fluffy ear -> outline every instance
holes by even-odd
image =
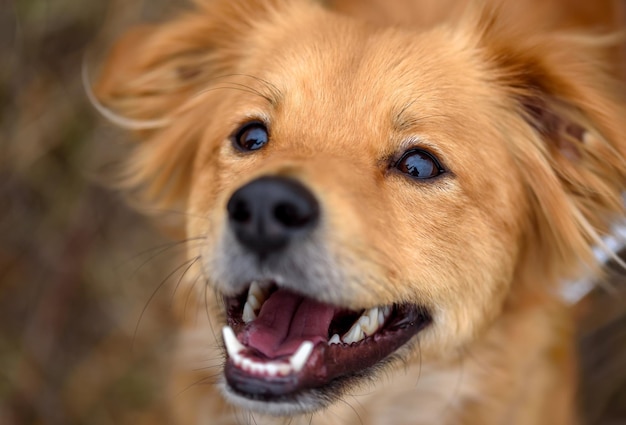
[[[616,219],[623,215],[622,194],[626,185],[626,112],[624,100],[624,87],[609,76],[610,58],[606,53],[617,37],[574,34],[551,34],[543,32],[522,36],[509,29],[497,28],[494,20],[483,21],[482,43],[493,67],[494,79],[506,92],[511,105],[525,121],[527,128],[525,140],[512,140],[512,149],[525,177],[525,181],[536,216],[527,246],[536,251],[533,256],[537,264],[554,264],[554,269],[541,271],[560,277],[576,272],[581,263],[592,264],[592,245],[600,243],[600,237]]]
[[[130,31],[120,39],[112,49],[103,68],[101,78],[97,86],[96,94],[103,103],[114,108],[125,116],[140,120],[159,119],[172,114],[199,87],[214,78],[233,71],[247,48],[243,43],[260,23],[268,20],[273,11],[289,2],[274,0],[196,0],[191,9],[164,23],[140,26]]]
[[[116,43],[108,55],[95,88],[96,106],[119,125],[136,131],[137,141],[120,179],[119,185],[135,193],[133,198],[139,200],[139,206],[154,211],[185,203],[194,158],[206,115],[200,116],[193,102],[205,87],[236,72],[237,65],[245,53],[245,39],[253,33],[253,28],[274,10],[279,1],[243,0],[197,0],[193,8],[166,22],[142,26],[131,30]]]

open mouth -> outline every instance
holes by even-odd
[[[431,317],[424,309],[413,305],[390,305],[355,311],[324,303],[280,287],[271,282],[253,282],[245,293],[238,297],[225,297],[228,325],[223,328],[224,343],[228,354],[225,370],[226,380],[231,390],[249,399],[264,401],[288,401],[291,397],[312,389],[320,388],[363,374],[366,370],[385,360],[431,322]]]

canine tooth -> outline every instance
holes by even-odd
[[[359,323],[360,322],[356,322],[348,332],[344,335],[342,339],[344,343],[349,344],[360,341],[364,338],[363,331]]]
[[[337,344],[341,344],[342,341],[341,340],[338,334],[334,334],[330,339],[328,343],[330,345]]]
[[[245,304],[243,310],[242,318],[245,323],[249,323],[257,318],[257,312],[259,311],[262,304],[265,300],[265,296],[261,288],[258,283],[255,281],[251,283],[248,293],[247,299]]]
[[[242,316],[242,318],[245,323],[249,323],[257,318],[257,314],[248,302],[245,303]]]
[[[251,301],[251,298],[253,298],[252,302],[256,304],[252,306],[256,309],[260,308],[260,307],[267,298],[268,287],[263,287],[256,281],[251,283],[248,294],[248,301]]]
[[[379,310],[378,306],[367,311],[366,313],[370,320],[370,322],[377,322],[378,320],[378,316]]]
[[[245,350],[245,346],[240,343],[237,338],[234,332],[230,326],[224,326],[222,330],[224,344],[226,348],[228,355],[236,361],[242,357],[239,353],[244,350]]]
[[[260,286],[257,280],[250,282],[249,292],[257,293],[260,292]]]
[[[300,372],[309,358],[313,350],[314,344],[310,341],[304,341],[300,346],[296,352],[290,357],[289,362],[291,366],[295,372]]]
[[[364,315],[359,318],[357,322],[359,326],[360,326],[363,333],[363,334],[368,335],[373,334],[376,329],[376,326],[375,328],[376,323],[372,324],[370,318]],[[374,329],[372,329],[372,325],[374,325]]]
[[[384,322],[384,319],[380,320],[384,315],[379,307],[375,307],[363,313],[346,334],[342,338],[345,343],[350,343],[357,342],[363,339],[367,336],[373,335],[381,326]]]
[[[359,318],[359,322],[364,333],[368,336],[373,335],[380,327],[382,323],[379,319],[379,308],[372,308],[365,313]]]
[[[247,300],[246,304],[250,306],[252,309],[256,311],[257,309],[258,311],[261,306],[261,303],[254,294],[250,294],[247,299]]]
[[[262,287],[257,281],[252,282],[248,291],[248,295],[244,306],[242,318],[246,324],[256,319],[259,311],[261,307],[265,301],[267,297],[267,288]]]

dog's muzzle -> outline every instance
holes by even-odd
[[[330,269],[338,265],[323,261],[324,245],[319,242],[323,233],[321,204],[311,190],[295,179],[276,176],[263,176],[244,185],[234,192],[227,204],[229,242],[224,245],[228,250],[223,275],[230,279],[230,288],[224,295],[226,326],[222,329],[227,356],[224,371],[229,393],[248,400],[288,403],[299,406],[298,398],[315,389],[335,387],[350,379],[364,375],[365,371],[385,360],[431,322],[430,313],[421,306],[391,303],[354,309],[341,305],[340,298],[328,297],[329,291],[341,292],[343,285],[341,270]],[[318,403],[327,404],[332,397],[328,391]]]

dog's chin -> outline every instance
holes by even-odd
[[[246,409],[273,415],[290,415],[308,413],[324,408],[338,398],[345,390],[363,381],[378,368],[387,363],[423,329],[431,323],[431,316],[423,306],[404,304],[394,304],[356,310],[326,303],[267,281],[252,283],[240,296],[224,297],[227,323],[223,330],[224,343],[227,353],[224,369],[223,393],[229,401]]]
[[[246,410],[262,414],[274,416],[294,416],[313,413],[327,407],[340,397],[343,392],[338,389],[334,390],[330,389],[318,389],[306,391],[299,394],[295,394],[288,398],[271,400],[258,400],[234,390],[227,382],[222,382],[220,386],[224,398],[230,403]]]

